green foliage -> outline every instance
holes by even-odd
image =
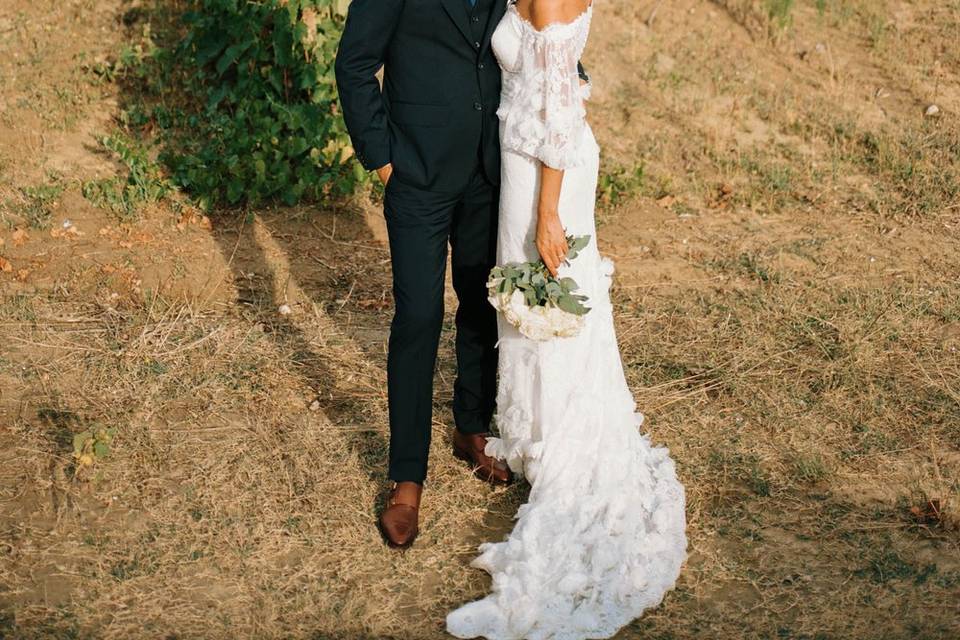
[[[745,481],[752,491],[759,496],[768,498],[771,494],[771,487],[769,479],[760,466],[758,461],[755,456],[750,456],[748,473]]]
[[[885,197],[871,204],[879,213],[920,217],[937,216],[953,209],[960,200],[960,164],[955,161],[960,155],[960,129],[955,123],[936,119],[925,119],[920,127],[902,132],[885,129],[861,131],[851,124],[837,123],[831,132],[837,158],[864,167],[874,176],[877,188]]]
[[[116,433],[114,428],[106,428],[99,424],[94,424],[88,429],[74,435],[73,442],[74,456],[79,468],[92,466],[97,459],[105,458],[109,453],[111,443]]]
[[[798,455],[794,457],[793,462],[794,471],[793,476],[798,482],[812,484],[820,481],[826,478],[829,474],[824,458],[819,454],[811,455]]]
[[[740,272],[756,279],[766,284],[780,282],[780,278],[779,274],[769,269],[763,264],[758,256],[754,254],[742,253],[739,257],[738,267]]]
[[[277,199],[291,205],[303,199],[350,194],[365,177],[363,169],[351,160],[352,150],[338,107],[333,65],[347,6],[341,0],[190,0],[183,18],[187,31],[170,56],[160,56],[168,65],[172,76],[180,79],[195,106],[185,113],[155,112],[159,125],[170,125],[167,150],[161,157],[171,168],[173,182],[194,194],[205,207]]]
[[[936,572],[936,566],[930,567],[929,565],[919,568],[888,545],[871,548],[866,566],[854,571],[854,575],[866,578],[877,584],[886,584],[897,581],[913,579],[918,583],[926,581],[931,574]]]
[[[623,166],[617,166],[602,172],[598,179],[598,199],[602,204],[614,206],[618,205],[623,201],[639,193],[645,185],[645,166],[641,163],[631,169]]]
[[[789,25],[792,19],[791,13],[794,7],[795,0],[766,0],[768,17],[772,23],[782,29]]]
[[[139,38],[126,43],[122,46],[115,59],[111,60],[99,60],[83,68],[101,81],[111,83],[115,82],[120,79],[132,76],[143,79],[150,73],[151,69],[149,62],[160,53],[154,41],[150,23],[145,23],[143,27]]]
[[[115,156],[127,169],[126,178],[117,176],[103,179],[87,181],[82,186],[82,192],[85,197],[96,205],[111,210],[123,220],[135,218],[142,204],[159,201],[173,189],[171,183],[164,175],[161,167],[149,157],[147,149],[132,140],[120,135],[102,137],[99,142]]]
[[[552,276],[541,259],[535,262],[513,263],[495,267],[491,271],[488,286],[491,295],[500,294],[511,295],[515,289],[523,293],[527,306],[555,306],[568,313],[576,315],[586,315],[590,309],[584,306],[587,296],[574,293],[579,287],[574,279],[567,277],[557,279]],[[573,260],[589,242],[590,235],[582,236],[567,236],[568,250],[566,260]]]
[[[15,208],[18,213],[23,216],[30,227],[44,229],[49,227],[52,219],[52,209],[58,199],[64,191],[64,185],[54,176],[52,182],[29,187],[22,188],[21,193],[25,201],[21,206]]]

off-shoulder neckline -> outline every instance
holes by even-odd
[[[554,29],[557,29],[574,25],[591,14],[594,3],[593,0],[589,3],[586,9],[574,18],[568,22],[557,21],[549,23],[541,29],[537,29],[531,21],[521,15],[516,7],[516,2],[512,0],[508,2],[508,10],[512,10],[513,14],[524,24],[530,28],[534,33],[542,34]]]

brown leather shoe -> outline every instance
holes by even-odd
[[[412,544],[418,532],[418,512],[422,491],[422,485],[412,481],[404,481],[394,484],[387,498],[387,504],[379,519],[380,529],[389,546],[396,548],[407,548]]]
[[[453,452],[456,457],[470,463],[474,468],[474,474],[481,479],[492,483],[505,485],[511,483],[513,479],[513,475],[506,463],[485,454],[484,450],[490,433],[476,434],[465,434],[455,430],[453,437]]]

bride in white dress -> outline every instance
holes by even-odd
[[[597,251],[594,210],[600,151],[584,113],[590,87],[580,83],[576,66],[586,44],[594,8],[583,0],[557,0],[551,5],[578,3],[579,15],[570,21],[551,21],[537,29],[528,9],[540,0],[521,0],[520,8],[511,2],[491,41],[504,75],[499,122],[502,151],[501,200],[497,263],[534,261],[549,251],[537,222],[549,184],[560,176],[557,214],[566,234],[591,236],[591,241],[572,262],[559,267],[559,274],[575,278],[592,309],[579,336],[545,341],[530,340],[499,317],[499,379],[496,422],[501,438],[491,438],[485,453],[503,459],[532,485],[528,502],[519,508],[514,529],[504,541],[483,543],[471,564],[492,575],[491,594],[448,613],[447,632],[461,638],[485,637],[491,640],[608,638],[647,609],[656,606],[673,587],[686,557],[685,493],[666,447],[654,445],[639,429],[643,421],[625,379],[614,329],[609,293],[613,264]]]

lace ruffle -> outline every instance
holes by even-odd
[[[594,262],[592,281],[585,281],[595,308],[589,316],[585,335],[543,343],[519,339],[502,346],[497,423],[502,437],[490,439],[485,452],[505,459],[514,471],[526,476],[532,486],[529,501],[518,509],[516,527],[504,541],[479,545],[480,554],[470,565],[488,571],[494,579],[491,595],[449,613],[447,630],[461,638],[483,637],[492,640],[577,640],[610,637],[644,611],[659,604],[674,584],[686,555],[685,494],[667,447],[653,446],[648,435],[637,433],[643,421],[614,361],[616,347],[608,295],[614,263],[602,257]],[[556,371],[556,357],[574,358],[578,371],[577,384],[570,384],[569,371]],[[549,395],[536,392],[545,385],[554,390]]]
[[[521,45],[518,69],[514,72],[504,74],[504,88],[498,115],[503,122],[502,147],[538,159],[548,166],[565,170],[579,165],[584,155],[580,151],[585,139],[584,131],[586,126],[584,102],[590,96],[590,84],[581,86],[577,66],[588,36],[592,10],[588,10],[572,23],[553,24],[539,31],[512,10],[511,15],[520,23]]]
[[[493,579],[489,595],[453,610],[447,617],[447,631],[457,637],[496,640],[580,640],[609,637],[663,599],[674,586],[686,556],[685,494],[667,447],[653,445],[649,435],[640,432],[643,421],[626,381],[615,333],[610,295],[613,263],[600,255],[592,242],[563,271],[578,282],[591,308],[578,335],[541,341],[527,339],[514,327],[498,318],[499,354],[496,422],[500,436],[489,440],[486,453],[505,459],[514,472],[526,476],[531,485],[529,500],[518,509],[514,529],[503,541],[483,543],[472,566],[488,571]],[[568,232],[596,236],[594,210],[599,153],[576,96],[585,97],[590,88],[581,89],[574,67],[587,32],[589,14],[570,25],[551,26],[538,36],[512,12],[497,26],[493,47],[504,71],[504,92],[500,114],[504,152],[497,248],[499,261],[527,261],[537,257],[532,238],[540,167],[531,157],[561,168],[573,168],[565,177],[558,209]],[[544,60],[550,55],[559,55],[562,74],[547,73]]]

